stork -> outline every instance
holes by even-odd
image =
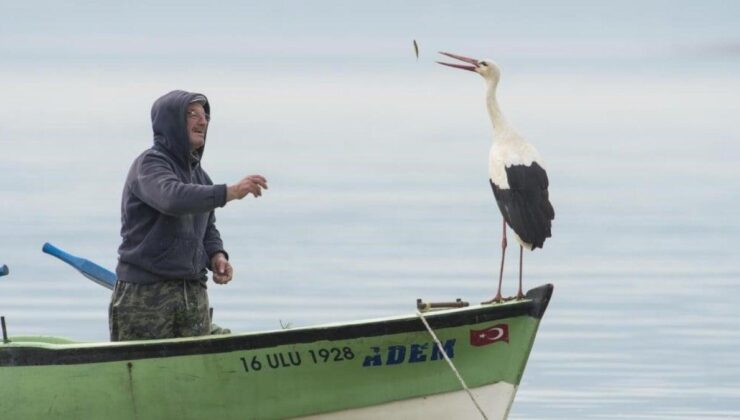
[[[496,91],[500,76],[500,69],[494,62],[488,59],[479,60],[440,51],[440,54],[459,60],[467,64],[438,63],[443,65],[475,72],[484,78],[486,85],[486,103],[493,127],[493,141],[489,153],[489,180],[495,199],[503,217],[502,253],[497,294],[492,300],[484,303],[502,302],[501,292],[505,253],[507,245],[506,232],[507,224],[511,227],[520,246],[519,265],[519,287],[516,299],[523,299],[522,282],[523,248],[530,250],[542,248],[546,238],[551,237],[551,223],[554,218],[554,210],[549,200],[548,179],[542,160],[537,150],[515,131],[502,114],[496,98]]]

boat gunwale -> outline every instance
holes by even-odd
[[[171,339],[118,342],[51,344],[40,342],[12,342],[0,345],[0,367],[66,365],[85,364],[206,354],[226,353],[243,350],[255,350],[293,344],[303,344],[324,341],[350,340],[359,338],[426,331],[416,315],[403,315],[395,317],[312,326],[272,331]],[[505,302],[501,304],[484,304],[461,308],[428,312],[424,315],[432,329],[449,328],[520,316],[528,316],[541,319],[549,303],[553,290],[553,284],[545,284],[528,291],[524,300]]]

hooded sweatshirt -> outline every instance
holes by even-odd
[[[188,138],[186,109],[191,102],[201,102],[207,114],[210,114],[210,105],[204,95],[177,90],[156,99],[151,111],[154,145],[135,159],[130,169],[124,186],[121,205],[122,223],[121,232],[122,242],[119,248],[119,260],[116,270],[118,281],[137,283],[149,283],[173,279],[206,281],[211,256],[221,251],[228,257],[215,224],[214,209],[226,205],[226,184],[215,185],[200,165],[205,145],[192,152]]]

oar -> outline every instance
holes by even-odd
[[[2,265],[2,267],[0,267],[0,276],[4,276],[9,274],[9,270],[7,266],[8,265]]]
[[[116,274],[86,259],[72,255],[58,248],[47,242],[43,246],[42,251],[48,254],[56,257],[75,268],[86,277],[102,286],[112,290],[117,280]]]

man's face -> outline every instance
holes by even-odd
[[[203,106],[201,103],[190,103],[186,111],[187,129],[189,137],[189,142],[193,151],[203,146],[205,142],[205,136],[208,123],[208,119]]]

